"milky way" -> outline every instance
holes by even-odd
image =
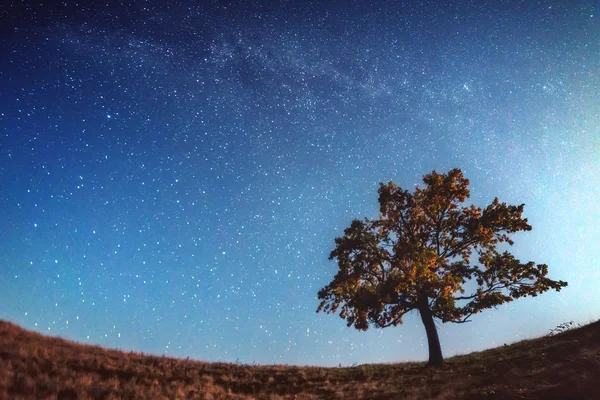
[[[215,361],[330,365],[426,359],[425,331],[415,314],[398,327],[357,333],[336,316],[316,314],[318,289],[327,284],[337,269],[327,258],[335,239],[354,218],[377,217],[377,183],[391,181],[411,190],[425,173],[460,167],[472,183],[472,202],[483,207],[496,196],[510,203],[523,204],[534,231],[517,236],[514,251],[519,258],[549,264],[551,278],[570,282],[564,291],[518,301],[481,315],[468,324],[440,327],[444,354],[463,353],[542,334],[564,321],[588,322],[600,315],[600,245],[600,8],[595,1],[415,2],[289,2],[240,5],[226,2],[161,2],[155,0],[87,6],[68,1],[53,6],[15,2],[0,11],[0,255],[0,317],[37,331],[102,346]]]

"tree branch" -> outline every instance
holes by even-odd
[[[465,323],[470,322],[472,321],[467,318],[471,317],[474,313],[475,312],[471,312],[465,316],[462,320],[456,321],[451,321],[454,323]]]
[[[409,239],[413,242],[415,241],[414,236],[412,232],[409,228],[408,224],[405,219],[404,216],[400,210],[399,215],[400,219],[402,223],[402,228],[403,228],[405,232],[401,232],[406,236],[410,238]]]
[[[464,242],[460,244],[452,251],[448,254],[443,256],[445,257],[443,258],[451,258],[468,248],[470,246],[477,243],[477,239],[471,239],[471,240]]]
[[[380,328],[385,328],[393,325],[399,321],[401,320],[402,316],[403,316],[407,313],[415,309],[416,308],[409,308],[403,312],[398,316],[394,319],[388,323],[383,325],[380,325]]]
[[[481,294],[485,294],[490,293],[498,289],[504,288],[508,288],[507,284],[501,285],[493,284],[481,292]],[[477,297],[478,297],[479,293],[477,293],[470,296],[466,296],[454,297],[454,301],[461,300],[471,300]]]

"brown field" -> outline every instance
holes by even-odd
[[[11,323],[0,321],[0,399],[416,399],[600,399],[600,321],[553,336],[519,342],[511,345],[447,359],[447,368],[431,370],[421,363],[367,365],[351,368],[334,368],[279,366],[244,366],[222,363],[210,363],[124,352],[80,344],[27,331]]]

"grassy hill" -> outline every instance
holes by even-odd
[[[409,363],[361,366],[353,368],[337,368],[274,366],[244,366],[222,363],[210,363],[123,352],[85,345],[28,331],[8,322],[0,321],[0,399],[282,399],[560,399],[600,399],[600,321],[550,337],[544,337],[471,354],[448,358],[448,368],[433,370],[424,367],[424,363]]]

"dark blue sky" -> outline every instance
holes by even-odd
[[[600,5],[597,1],[345,2],[201,2],[141,1],[132,3],[71,1],[43,5],[14,1],[0,10],[0,249],[0,317],[41,332],[105,346],[207,360],[329,365],[426,359],[426,336],[417,314],[407,318],[401,327],[357,333],[336,316],[316,314],[317,290],[328,283],[338,267],[327,259],[336,238],[354,218],[377,217],[377,183],[391,180],[410,190],[425,173],[459,167],[472,182],[472,202],[484,207],[496,196],[512,204],[526,203],[525,213],[534,230],[516,237],[514,253],[523,260],[549,264],[551,278],[570,282],[565,290],[515,302],[473,318],[473,323],[440,328],[442,347],[447,356],[543,334],[565,321],[588,322],[600,315],[600,245]]]

